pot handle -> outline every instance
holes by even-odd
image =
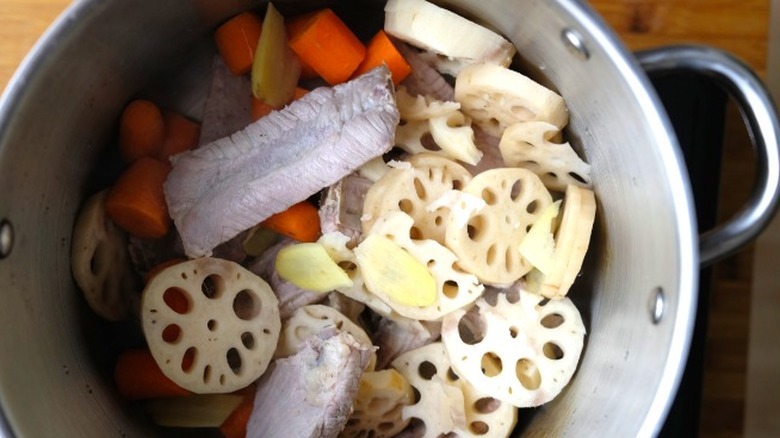
[[[707,46],[681,45],[641,51],[634,53],[648,75],[656,75],[686,72],[702,75],[718,84],[738,105],[755,148],[756,166],[756,180],[750,196],[742,209],[726,222],[700,234],[699,241],[701,266],[705,267],[733,254],[758,236],[770,222],[777,208],[780,197],[780,127],[776,110],[771,97],[762,82],[748,66],[725,52]]]

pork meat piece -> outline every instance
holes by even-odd
[[[215,55],[212,71],[212,80],[210,90],[204,105],[204,111],[201,126],[199,145],[205,145],[227,136],[244,128],[251,122],[251,83],[248,75],[236,75],[231,72],[222,60],[221,56]]]
[[[276,360],[259,381],[252,411],[247,428],[247,438],[274,437],[337,437],[353,411],[353,402],[359,387],[359,382],[373,347],[361,344],[350,334],[341,332],[330,326],[308,339],[301,350],[288,358]]]
[[[389,70],[383,65],[351,81],[331,88],[323,87],[311,91],[282,110],[273,112],[230,136],[188,152],[172,157],[172,170],[164,186],[169,211],[182,238],[186,254],[191,257],[209,256],[214,247],[269,217],[333,184],[371,159],[381,155],[393,147],[395,130],[400,120]]]
[[[398,40],[394,40],[396,46],[412,68],[412,71],[402,83],[410,94],[414,96],[420,95],[429,96],[441,101],[454,101],[454,87],[437,70],[426,61],[419,51],[407,44]]]
[[[280,318],[284,320],[288,319],[298,308],[319,302],[326,298],[325,294],[305,290],[281,278],[275,268],[275,263],[276,257],[281,249],[296,242],[294,239],[285,238],[280,242],[272,246],[263,252],[247,269],[264,279],[271,287],[279,302],[279,308]]]
[[[379,347],[377,351],[377,368],[382,369],[390,365],[393,360],[402,354],[429,344],[439,339],[441,331],[441,321],[421,321],[400,317],[395,321],[382,317],[379,322],[372,336],[372,341]]]

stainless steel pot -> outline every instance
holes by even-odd
[[[742,65],[720,52],[695,46],[643,53],[638,58],[653,72],[690,69],[721,81],[740,103],[757,145],[759,182],[745,210],[727,223],[704,234],[699,245],[689,183],[673,131],[639,63],[586,5],[574,0],[450,0],[448,4],[500,31],[515,43],[529,72],[562,93],[571,112],[568,136],[592,165],[599,206],[597,236],[576,296],[589,332],[579,372],[567,390],[555,401],[520,419],[519,431],[528,436],[617,436],[652,435],[661,425],[677,387],[688,350],[694,317],[699,267],[734,252],[757,235],[772,216],[778,201],[778,121],[771,102],[757,78]],[[169,0],[157,2],[83,0],[75,2],[42,39],[13,80],[0,105],[0,328],[0,405],[4,417],[1,430],[7,436],[150,436],[161,433],[116,397],[108,376],[110,367],[88,341],[97,326],[89,317],[71,278],[68,257],[73,222],[102,149],[111,142],[118,113],[126,101],[166,69],[187,58],[208,39],[214,26],[254,1]],[[300,2],[277,0],[280,7]]]

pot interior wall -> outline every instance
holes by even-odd
[[[8,427],[19,436],[149,436],[157,433],[139,413],[118,400],[110,382],[110,354],[95,350],[95,344],[106,345],[101,323],[90,316],[70,276],[69,256],[72,224],[82,201],[105,175],[94,170],[115,133],[117,116],[125,103],[167,71],[209,59],[211,30],[221,21],[250,5],[250,1],[171,0],[153,3],[119,0],[111,2],[87,1],[76,3],[37,49],[3,100],[0,122],[0,217],[13,227],[14,244],[9,255],[0,260],[0,281],[4,303],[1,307],[3,364],[0,368],[0,402]],[[519,429],[528,436],[579,435],[625,436],[653,432],[676,385],[687,348],[697,273],[692,206],[684,170],[671,131],[647,85],[621,49],[584,6],[575,1],[452,0],[449,5],[507,35],[517,45],[525,72],[560,91],[572,115],[566,135],[592,166],[599,210],[596,237],[583,275],[572,295],[586,321],[588,334],[580,368],[568,389],[554,402],[521,416]],[[566,28],[580,34],[589,56],[572,51],[561,36]],[[650,309],[658,290],[666,297],[663,318],[654,323]],[[316,7],[320,2],[278,1],[279,8]],[[198,82],[186,74],[173,82],[183,89]],[[196,100],[178,104],[197,112]]]

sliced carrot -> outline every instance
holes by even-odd
[[[354,73],[353,76],[357,76],[366,72],[380,65],[385,64],[391,72],[393,81],[396,86],[402,81],[411,73],[412,69],[405,59],[384,31],[380,30],[370,41],[367,47],[366,57]]]
[[[254,388],[250,386],[251,390],[246,392],[244,399],[242,402],[230,415],[222,424],[219,429],[224,438],[245,438],[247,433],[247,426],[253,409],[255,393]]]
[[[163,185],[171,168],[169,164],[152,158],[144,157],[137,160],[121,174],[107,195],[105,208],[107,216],[120,227],[129,233],[138,237],[152,239],[164,237],[168,232],[171,223],[163,190]]]
[[[165,133],[164,119],[161,111],[157,105],[149,100],[138,99],[129,103],[124,109],[120,117],[119,128],[119,148],[121,155],[126,162],[130,163],[144,156],[151,157],[156,156],[162,146]]]
[[[341,83],[349,79],[355,70],[365,57],[366,48],[358,38],[336,14],[331,9],[327,8],[293,19],[288,27],[290,42],[290,46],[298,56],[302,63],[309,66],[330,85]]]
[[[167,377],[160,369],[150,351],[145,349],[130,349],[121,353],[114,369],[114,378],[117,389],[120,395],[129,400],[137,400],[162,397],[175,397],[191,395],[191,392],[179,386]]]
[[[275,108],[261,100],[254,97],[252,97],[251,112],[252,110],[252,120],[255,121],[269,114],[273,111],[280,108]],[[297,87],[293,96],[293,100],[297,100],[308,92],[305,88]]]
[[[321,233],[319,215],[316,207],[306,201],[303,201],[293,205],[286,210],[271,216],[262,223],[264,226],[277,232],[302,242],[314,242],[319,238]]]
[[[164,112],[165,128],[165,136],[159,156],[163,161],[167,161],[171,156],[194,148],[198,145],[200,134],[200,124],[174,111],[169,110]]]
[[[240,75],[250,71],[262,28],[262,21],[257,15],[251,12],[242,12],[219,26],[215,32],[215,40],[217,48],[223,60],[233,74]]]

